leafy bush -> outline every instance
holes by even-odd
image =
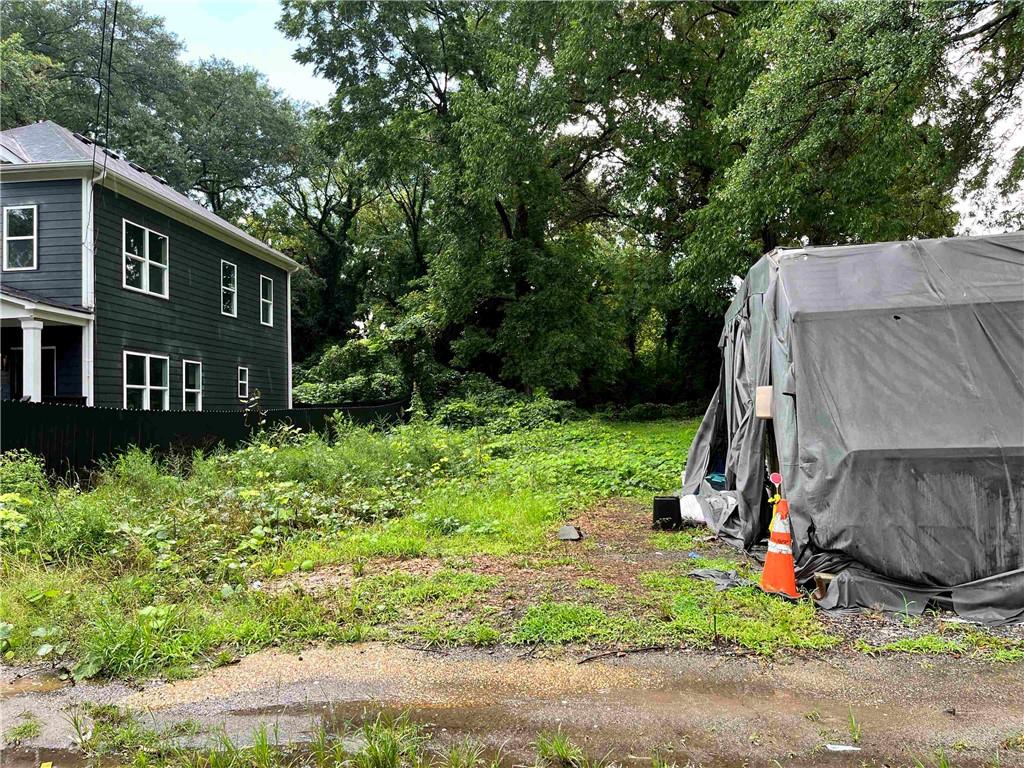
[[[0,494],[17,494],[26,498],[34,500],[44,497],[48,492],[48,486],[42,460],[23,449],[19,449],[0,454]]]
[[[341,345],[334,345],[326,349],[315,364],[304,370],[298,370],[294,396],[298,402],[309,404],[333,403],[391,399],[403,396],[407,391],[398,359],[379,341],[368,339],[356,339]]]
[[[469,400],[455,399],[446,402],[439,406],[435,414],[435,421],[443,426],[455,428],[464,429],[484,424],[487,420],[488,414],[487,410],[478,404]]]
[[[578,416],[578,411],[571,402],[551,399],[543,392],[531,399],[516,403],[505,408],[500,416],[495,420],[494,427],[496,431],[508,433],[521,429],[532,429],[549,425],[567,422]]]
[[[434,411],[434,421],[443,426],[459,429],[465,429],[486,424],[496,433],[509,433],[519,429],[530,429],[568,421],[578,416],[577,408],[570,402],[550,398],[544,390],[538,390],[532,397],[521,394],[494,383],[485,377],[472,375],[466,377],[451,398],[443,402]]]
[[[642,403],[622,409],[617,409],[607,414],[611,418],[624,421],[652,421],[656,420],[689,418],[702,415],[706,407],[706,403],[689,402],[691,403],[668,404],[660,403]]]

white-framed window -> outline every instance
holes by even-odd
[[[272,278],[260,275],[260,323],[267,326],[273,326],[274,294],[274,282]]]
[[[37,270],[37,251],[38,213],[36,205],[3,207],[3,271]]]
[[[126,409],[169,410],[169,360],[168,356],[124,351],[123,356],[124,388],[124,405]]]
[[[169,298],[168,237],[123,218],[123,288],[163,298]]]
[[[202,363],[198,361],[183,359],[182,366],[183,411],[202,411]]]
[[[239,399],[244,400],[248,399],[249,395],[249,369],[246,367],[238,367],[237,372],[237,394]]]
[[[230,262],[221,259],[221,311],[224,316],[237,317],[237,266]]]

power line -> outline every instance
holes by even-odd
[[[101,43],[97,68],[96,82],[97,84],[97,96],[96,111],[93,126],[93,148],[92,165],[95,166],[96,152],[96,141],[98,137],[100,115],[104,91],[102,81],[104,53],[106,46],[106,24],[108,9],[108,2],[105,0],[104,5],[103,15],[101,23]]]
[[[111,150],[109,146],[110,112],[112,89],[112,62],[118,10],[119,4],[119,0],[115,0],[111,28],[111,32],[109,50],[107,60],[107,85],[106,90],[107,96],[104,135],[104,142],[106,149],[104,155],[103,172],[101,176],[106,173],[107,161]]]

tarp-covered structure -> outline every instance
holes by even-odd
[[[782,495],[789,500],[798,579],[807,584],[816,572],[834,575],[819,603],[826,608],[862,607],[918,613],[932,603],[988,625],[1024,621],[1024,232],[1001,235],[773,251],[751,267],[727,312],[720,344],[723,361],[719,385],[690,450],[681,493],[698,495],[709,525],[723,538],[750,551],[767,538],[769,516],[767,472],[777,468],[783,477]],[[772,386],[771,420],[754,417],[756,387]]]

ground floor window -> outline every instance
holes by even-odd
[[[183,360],[183,410],[188,411],[202,411],[202,365],[200,361]]]
[[[125,351],[124,356],[124,407],[128,409],[157,410],[169,410],[169,358],[165,356]]]
[[[244,400],[249,398],[249,369],[246,367],[238,367],[237,388],[238,398]]]

